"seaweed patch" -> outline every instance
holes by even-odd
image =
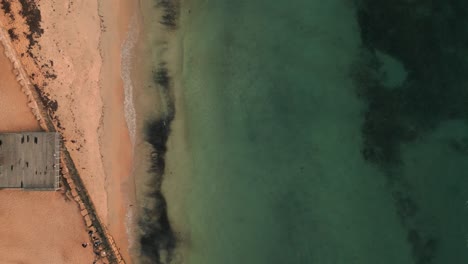
[[[10,18],[11,19],[13,20],[14,18],[14,16],[12,12],[11,11],[11,4],[10,0],[1,0],[0,2],[2,10],[3,10],[5,14],[7,14]]]
[[[2,6],[3,11],[7,14],[10,14],[11,12],[11,4],[9,0],[1,0],[1,2],[0,2]]]
[[[157,84],[163,89],[167,91],[169,88],[171,79],[170,79],[166,65],[163,63],[162,65],[161,63],[157,70],[153,72],[153,81]]]
[[[13,41],[18,40],[18,36],[15,31],[15,28],[9,28],[11,29],[7,29],[9,30],[7,31],[9,35],[11,40]]]
[[[49,98],[49,95],[42,91],[37,84],[33,84],[33,86],[39,96],[40,99],[45,108],[49,111],[49,114],[51,117],[54,116],[58,108],[58,104],[56,100],[53,100]]]
[[[19,0],[21,4],[22,10],[21,8],[20,14],[24,17],[29,28],[29,33],[25,35],[29,39],[29,43],[28,52],[37,42],[35,39],[40,37],[44,32],[41,26],[41,13],[34,0]]]
[[[174,118],[175,110],[173,102],[168,102],[169,108],[165,115],[160,118],[150,121],[146,125],[145,138],[147,142],[151,144],[152,148],[150,156],[151,165],[148,171],[151,177],[149,184],[153,189],[145,195],[149,202],[143,206],[142,213],[139,221],[139,225],[141,232],[140,241],[141,251],[144,260],[148,263],[162,264],[163,263],[170,263],[177,244],[177,238],[171,226],[168,215],[167,208],[167,203],[162,193],[161,187],[165,171],[165,157],[167,150],[167,143],[171,130],[170,125]],[[161,64],[155,75],[154,81],[164,93],[167,93],[169,88],[169,77],[168,70]],[[166,100],[171,100],[170,96],[166,96]]]
[[[156,6],[162,8],[163,12],[163,14],[161,18],[160,23],[170,29],[175,29],[177,26],[177,22],[179,14],[179,4],[178,0],[158,0],[156,4]]]

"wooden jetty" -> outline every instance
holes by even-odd
[[[0,188],[22,188],[26,190],[58,190],[60,181],[59,177],[60,155],[60,137],[58,133],[52,132],[26,132],[22,133],[0,133]]]

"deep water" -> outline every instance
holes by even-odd
[[[188,236],[178,237],[169,222],[175,215],[163,215],[164,231],[146,237],[144,250],[184,247],[184,257],[174,258],[188,264],[336,263],[429,264],[465,263],[468,259],[467,239],[468,163],[468,110],[467,45],[468,5],[463,1],[395,0],[268,1],[264,0],[194,0],[182,2],[180,25],[184,60],[182,80],[187,146],[191,161],[186,210]],[[157,152],[153,158],[155,175],[164,175],[164,155],[174,155],[166,144],[174,111],[167,118],[155,121],[148,129],[149,140]],[[153,77],[164,93],[170,93],[170,75],[162,63]],[[160,191],[155,196],[164,209],[181,206],[174,200],[165,200]],[[148,216],[161,211],[157,203]],[[188,179],[174,174],[171,179]],[[161,226],[147,221],[148,227]]]

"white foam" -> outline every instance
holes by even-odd
[[[133,52],[138,36],[139,32],[137,25],[137,21],[135,16],[133,16],[130,22],[127,37],[123,43],[121,49],[121,77],[123,81],[124,89],[124,107],[125,117],[130,136],[131,141],[133,146],[135,145],[136,123],[136,114],[134,105],[133,100],[133,84],[131,79],[131,75]]]
[[[132,150],[134,152],[136,132],[136,114],[133,97],[133,83],[131,77],[133,51],[138,37],[139,31],[136,17],[134,14],[130,21],[128,28],[127,36],[121,47],[121,76],[124,88],[124,113],[126,122],[129,132],[130,138],[132,145]],[[134,236],[135,232],[134,228],[135,222],[135,213],[133,209],[129,207],[127,210],[125,223],[129,246],[129,250],[132,250],[135,246],[135,238]]]

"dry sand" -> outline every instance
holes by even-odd
[[[134,194],[133,180],[131,176],[132,160],[132,147],[124,115],[124,96],[120,70],[121,46],[125,38],[131,15],[137,10],[131,0],[110,1],[85,0],[59,1],[50,1],[37,1],[42,18],[41,26],[44,32],[37,40],[37,44],[31,47],[22,32],[29,33],[29,29],[24,19],[19,13],[21,6],[18,1],[11,1],[11,8],[14,20],[8,15],[0,14],[0,19],[7,29],[14,28],[19,38],[13,41],[14,47],[32,82],[38,85],[48,100],[57,102],[58,108],[50,112],[64,138],[64,143],[71,155],[94,203],[98,214],[113,236],[126,262],[130,264],[126,219],[130,216],[129,210]],[[84,263],[71,261],[66,263]],[[85,228],[81,223],[80,228]]]
[[[90,242],[84,227],[84,222],[75,203],[71,201],[65,201],[65,196],[58,192],[29,192],[17,190],[0,190],[0,221],[3,225],[0,225],[0,263],[92,263],[94,256],[91,246],[86,249],[82,248],[81,243]],[[0,132],[35,131],[40,131],[40,127],[30,109],[27,105],[28,101],[20,86],[16,80],[11,63],[4,54],[3,46],[0,45]]]
[[[59,192],[32,192],[12,190],[0,190],[0,219],[1,223],[0,228],[0,263],[42,263],[46,264],[83,263],[93,263],[94,255],[92,247],[82,248],[81,243],[90,242],[82,219],[74,201],[65,201],[64,195]]]
[[[4,48],[0,43],[0,132],[34,131],[40,131],[40,127],[29,107],[27,106],[28,102],[26,95],[21,90],[21,88],[13,72],[13,66],[4,54]]]

